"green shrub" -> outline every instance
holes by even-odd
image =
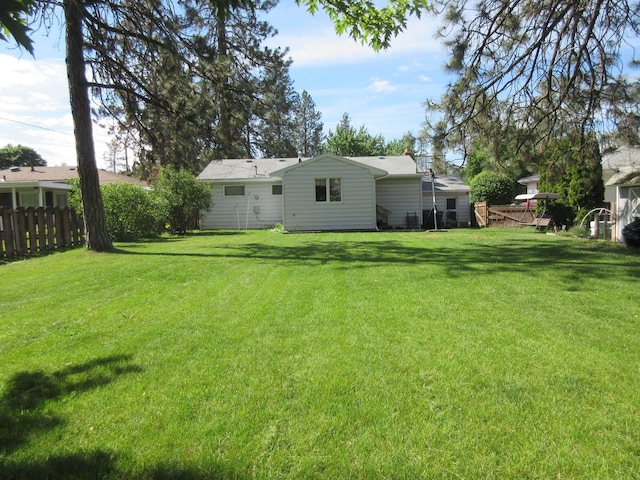
[[[514,188],[514,183],[507,175],[486,171],[480,173],[473,178],[470,183],[471,193],[470,198],[471,202],[481,202],[486,201],[492,204],[497,205],[509,204],[513,201],[515,189]]]
[[[198,181],[195,176],[185,170],[175,170],[171,168],[163,168],[160,173],[155,185],[156,192],[165,202],[167,210],[167,223],[170,231],[174,233],[183,234],[187,231],[198,227],[200,212],[211,208],[211,188],[208,184]]]
[[[118,241],[139,239],[139,238],[156,236],[163,231],[166,217],[166,207],[162,199],[152,192],[145,189],[142,186],[124,182],[103,185],[101,188],[108,230],[113,239]]]

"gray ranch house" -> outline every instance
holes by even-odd
[[[199,180],[211,183],[213,209],[202,214],[201,225],[202,229],[259,229],[282,223],[285,230],[292,231],[375,230],[379,228],[421,228],[423,202],[422,181],[423,173],[418,172],[416,163],[411,156],[343,157],[331,154],[323,154],[312,158],[250,159],[229,159],[212,161],[198,176]]]

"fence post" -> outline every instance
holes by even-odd
[[[56,248],[62,248],[64,245],[64,223],[62,215],[61,209],[57,207],[53,208],[55,224],[56,232]]]
[[[7,256],[11,257],[15,255],[14,229],[13,226],[13,211],[10,209],[1,209],[2,215],[3,226],[4,230],[3,235],[5,243],[5,249]]]
[[[38,237],[39,245],[39,251],[45,251],[47,243],[46,240],[46,229],[47,231],[45,213],[44,207],[38,207],[37,210]]]
[[[13,212],[15,231],[16,246],[17,254],[22,255],[26,254],[27,248],[26,236],[25,207],[18,207]]]
[[[29,239],[29,250],[31,254],[37,253],[38,249],[36,229],[36,221],[35,214],[36,216],[36,211],[34,207],[30,207],[26,209],[26,213],[27,227]]]
[[[47,228],[47,249],[55,249],[54,230],[55,232],[54,223],[54,219],[53,208],[47,207],[45,211],[46,222]]]

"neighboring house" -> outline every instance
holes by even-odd
[[[0,207],[14,208],[19,206],[28,207],[63,207],[68,206],[68,194],[72,187],[65,182],[78,177],[77,167],[57,166],[54,167],[12,167],[8,169],[0,170]],[[147,186],[145,182],[128,176],[114,173],[99,169],[98,173],[100,185],[122,181]]]
[[[614,200],[616,207],[616,240],[621,242],[624,240],[622,236],[622,229],[636,218],[640,218],[640,166],[621,167],[606,183],[606,187],[616,190]]]
[[[604,155],[602,160],[603,180],[605,184],[605,202],[609,203],[614,211],[616,220],[616,240],[622,242],[622,229],[636,217],[640,217],[640,147],[622,146]]]
[[[458,176],[436,175],[434,180],[436,209],[438,213],[438,228],[444,227],[448,228],[455,227],[470,226],[471,218],[470,202],[469,198],[471,189]],[[422,188],[424,211],[423,225],[433,226],[432,221],[427,218],[432,218],[430,213],[433,209],[433,204],[432,183],[430,174],[422,178]]]
[[[602,156],[602,162],[603,181],[605,185],[604,201],[612,204],[617,203],[616,196],[616,185],[609,184],[609,180],[623,169],[630,167],[640,167],[640,148],[636,147],[624,146]]]
[[[534,194],[538,193],[538,186],[540,177],[538,173],[530,176],[519,179],[518,182],[522,185],[526,186],[526,194]]]
[[[392,228],[406,228],[408,215],[418,218],[422,210],[421,173],[417,172],[416,162],[409,156],[345,157],[329,154],[325,154],[308,159],[292,158],[280,159],[232,159],[212,161],[197,178],[212,183],[212,208],[210,212],[203,212],[201,224],[203,229],[240,229],[265,228],[281,222],[286,231],[373,230],[379,227]],[[413,227],[420,228],[420,220]]]

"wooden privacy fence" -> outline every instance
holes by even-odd
[[[58,249],[78,246],[83,244],[83,223],[81,218],[69,208],[50,207],[28,208],[20,207],[13,209],[0,207],[0,258],[8,258],[26,255]]]
[[[475,218],[479,226],[484,227],[516,227],[526,225],[531,225],[535,219],[535,209],[531,207],[506,205],[498,206],[492,206],[487,202],[477,202],[474,204]]]

